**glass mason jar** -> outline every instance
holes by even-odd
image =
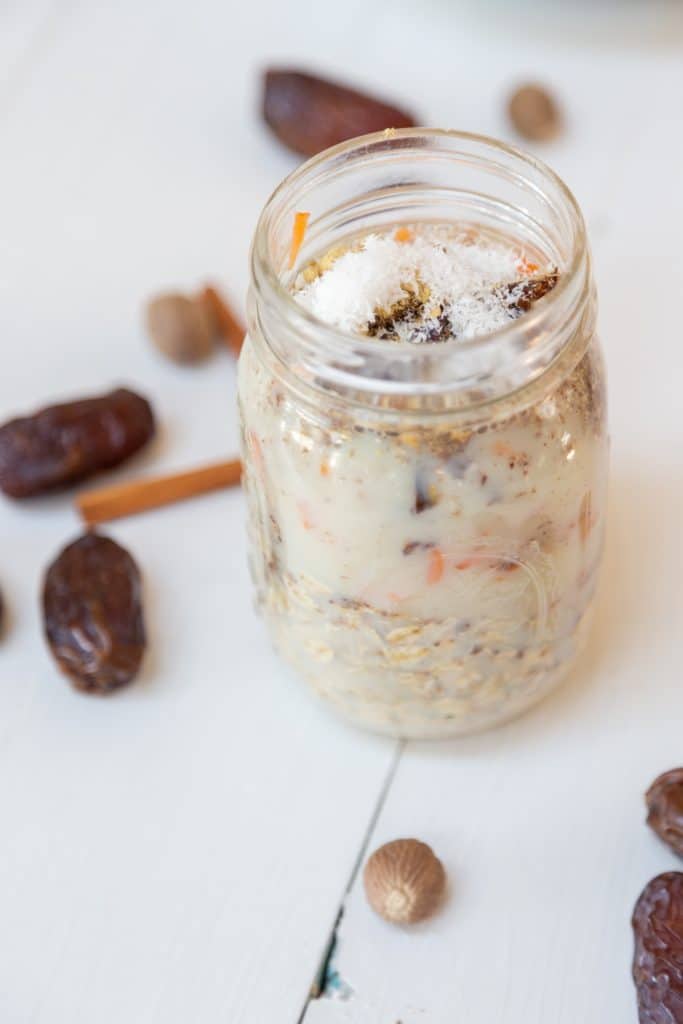
[[[572,664],[588,630],[603,543],[608,449],[602,359],[595,331],[596,301],[582,216],[572,195],[552,171],[529,155],[483,137],[435,130],[409,129],[358,138],[320,154],[290,175],[268,201],[254,234],[248,333],[239,364],[239,399],[243,439],[244,485],[248,496],[251,568],[259,603],[277,650],[318,695],[354,723],[396,737],[445,737],[491,726],[519,713],[549,691]],[[346,334],[322,322],[297,303],[291,289],[298,270],[346,240],[403,223],[446,223],[499,233],[559,268],[557,286],[525,316],[484,337],[416,346]],[[310,210],[309,229],[293,270],[288,267],[293,214]]]

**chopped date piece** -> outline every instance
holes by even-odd
[[[425,320],[425,322],[417,327],[413,336],[414,341],[420,343],[432,343],[443,342],[455,337],[451,321],[447,315],[443,314],[438,317]]]
[[[139,670],[146,644],[141,595],[141,578],[137,565],[129,553],[110,538],[94,533],[87,533],[66,547],[48,569],[44,583],[43,602],[45,632],[50,648],[61,669],[79,690],[101,694],[108,693],[132,681]]]
[[[400,323],[412,323],[418,320],[424,307],[423,301],[416,295],[411,293],[394,304],[390,310],[379,310],[367,326],[367,334],[372,337],[376,337],[383,340],[397,340],[399,336],[395,326]]]
[[[434,548],[435,546],[434,542],[426,542],[412,541],[405,544],[402,549],[403,555],[409,555],[416,550],[429,550]]]
[[[0,427],[0,489],[12,498],[24,498],[41,494],[82,480],[101,470],[115,467],[136,452],[154,436],[155,424],[151,406],[146,399],[127,389],[118,389],[105,395],[47,407],[32,415],[14,419]]]
[[[510,573],[515,571],[520,568],[519,562],[509,559],[500,559],[494,562],[493,567],[494,571]]]
[[[424,298],[415,291],[407,291],[403,298],[399,299],[387,310],[380,307],[371,321],[367,324],[367,332],[369,336],[387,339],[398,339],[396,325],[402,323],[413,323],[421,317],[424,309]]]
[[[557,285],[559,273],[555,270],[546,275],[530,277],[504,286],[501,293],[508,298],[508,309],[514,320],[529,311],[534,303],[545,296]]]
[[[633,976],[637,991],[640,1024],[683,1024],[683,872],[669,872],[658,876],[648,883],[637,901],[632,920],[635,942]]]
[[[429,290],[419,283],[416,287],[402,286],[406,294],[388,309],[378,308],[372,320],[367,324],[366,333],[370,336],[385,340],[401,340],[396,325],[407,324],[415,325],[411,333],[411,340],[418,342],[445,340],[451,331],[450,320],[444,315],[437,317],[425,317],[425,305],[429,297]]]
[[[410,114],[351,88],[294,69],[269,69],[264,76],[263,117],[276,136],[289,148],[305,156],[312,156],[329,147],[357,136],[386,129],[414,126],[415,122]]]
[[[669,771],[659,776],[647,791],[646,800],[648,811],[647,822],[651,829],[677,854],[683,858],[683,766]]]
[[[418,469],[415,480],[415,488],[414,513],[419,514],[435,506],[438,499],[436,493],[434,484],[430,482],[426,473],[422,470]]]

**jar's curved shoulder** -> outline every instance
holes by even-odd
[[[443,461],[459,458],[466,448],[473,446],[479,448],[497,438],[522,431],[529,440],[542,437],[546,449],[558,445],[565,449],[567,428],[572,428],[574,437],[594,436],[598,438],[606,434],[606,395],[604,362],[598,339],[593,337],[578,362],[559,380],[555,377],[546,388],[537,388],[533,401],[516,394],[498,404],[473,424],[464,424],[456,411],[450,416],[416,415],[414,409],[407,409],[405,418],[397,408],[359,409],[351,405],[345,407],[337,398],[313,387],[293,392],[285,379],[259,358],[254,344],[247,338],[240,361],[239,390],[244,422],[253,421],[264,432],[275,427],[279,437],[305,454],[329,446],[340,459],[346,447],[355,455],[361,443],[370,448],[381,444],[385,453],[400,461],[412,461],[416,455]]]

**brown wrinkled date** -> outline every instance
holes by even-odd
[[[669,771],[659,776],[648,789],[646,796],[646,802],[648,810],[647,822],[651,829],[679,856],[683,858],[683,766]]]
[[[34,496],[80,481],[103,469],[113,468],[135,453],[154,436],[155,424],[151,407],[146,399],[128,389],[118,389],[106,395],[47,407],[32,415],[14,419],[0,427],[0,489],[11,498],[24,498]]]
[[[683,872],[668,872],[653,879],[648,883],[638,899],[632,919],[635,941],[633,976],[637,991],[640,1024],[683,1024]]]
[[[48,569],[44,583],[43,604],[45,633],[52,652],[60,667],[77,689],[104,695],[132,681],[139,670],[145,647],[145,634],[141,596],[141,577],[136,563],[127,551],[111,539],[96,533],[88,533],[66,547]]]
[[[412,127],[416,122],[409,113],[348,87],[297,70],[281,69],[269,69],[264,76],[263,117],[276,136],[289,148],[305,156],[312,156],[329,147],[357,136],[392,128]]]

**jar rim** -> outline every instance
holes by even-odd
[[[350,352],[370,360],[413,361],[418,348],[422,355],[425,348],[408,341],[393,341],[386,346],[352,331],[338,328],[321,319],[298,301],[275,265],[269,247],[270,228],[285,206],[291,214],[297,210],[296,198],[310,186],[336,173],[341,175],[353,159],[371,161],[399,155],[413,148],[415,156],[430,144],[443,146],[438,155],[474,159],[491,167],[504,167],[494,161],[497,155],[512,161],[517,170],[508,170],[507,176],[540,193],[539,187],[520,173],[525,168],[534,173],[554,192],[555,207],[561,206],[571,230],[568,259],[553,290],[521,317],[487,333],[468,339],[453,338],[428,346],[430,360],[437,365],[467,354],[492,355],[507,343],[511,344],[544,333],[550,314],[564,304],[577,322],[580,315],[578,304],[590,280],[589,258],[585,222],[576,198],[564,181],[548,164],[524,150],[486,135],[449,129],[414,127],[387,130],[353,138],[325,150],[304,162],[287,175],[268,198],[257,223],[251,250],[251,273],[260,297],[290,323],[293,329],[315,341],[318,349],[333,358]],[[399,394],[421,389],[420,382],[402,381],[382,381],[382,390]],[[438,387],[424,390],[445,390],[450,381],[441,381]]]

